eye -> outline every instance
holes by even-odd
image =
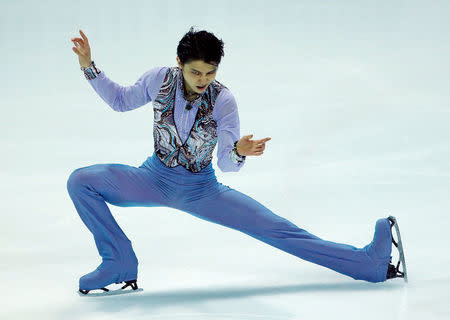
[[[200,72],[199,72],[192,70],[192,73],[196,75],[200,75]],[[214,71],[208,72],[207,75],[211,75],[217,72],[216,71],[215,69]]]

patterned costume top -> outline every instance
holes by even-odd
[[[182,74],[182,70],[176,66],[168,69],[158,94],[153,102],[154,118],[153,134],[154,136],[154,149],[157,156],[166,166],[171,167],[182,165],[188,170],[195,173],[200,171],[211,163],[212,158],[212,154],[217,142],[217,124],[212,115],[216,98],[225,86],[216,80],[215,80],[207,87],[205,92],[199,98],[201,102],[196,115],[195,121],[185,142],[183,143],[178,133],[174,119],[174,110],[176,94],[179,89],[184,95],[184,87]]]

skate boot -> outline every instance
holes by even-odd
[[[367,280],[373,282],[382,282],[386,280],[386,271],[388,267],[391,256],[392,244],[391,239],[390,226],[387,218],[377,219],[375,227],[375,231],[372,242],[367,245],[363,248],[366,252],[373,262],[373,266],[366,271],[371,274]]]
[[[86,295],[92,290],[100,289],[104,291],[100,294],[88,294],[90,295],[108,295],[124,293],[128,293],[131,291],[143,291],[137,287],[137,266],[129,267],[121,266],[120,264],[107,261],[103,261],[95,270],[83,276],[79,280],[79,291],[80,295]],[[117,290],[111,291],[105,287],[113,283],[117,284],[125,282],[125,285]],[[133,290],[123,290],[129,286]]]
[[[391,233],[389,221],[387,218],[383,218],[377,220],[375,228],[375,233],[372,241],[367,247],[366,245],[366,250],[368,254],[372,259],[377,260],[384,260],[389,261],[391,257],[392,245],[391,237]]]
[[[396,266],[389,264],[387,271],[386,279],[390,279],[399,277],[404,279],[405,282],[408,282],[406,267],[404,252],[403,246],[398,225],[396,218],[392,216],[389,216],[388,219],[390,223],[391,235],[391,240],[394,245],[397,249],[399,253],[399,260]],[[396,231],[397,242],[394,238],[392,231],[392,227],[394,227]],[[402,271],[399,270],[400,262],[402,265]]]

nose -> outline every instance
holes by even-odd
[[[200,86],[203,86],[210,82],[210,76],[203,77],[203,75],[200,79]]]

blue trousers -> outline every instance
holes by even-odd
[[[67,189],[78,213],[84,223],[93,235],[102,262],[96,270],[80,278],[80,289],[94,289],[113,283],[136,279],[138,262],[130,241],[118,225],[105,202],[122,207],[171,207],[201,218],[242,232],[252,237],[300,258],[333,270],[357,280],[376,282],[385,281],[391,250],[391,236],[387,219],[380,219],[377,223],[373,242],[363,248],[324,240],[300,228],[286,219],[277,215],[254,199],[217,181],[212,164],[197,173],[193,173],[180,166],[172,168],[166,167],[154,153],[139,168],[122,164],[97,164],[76,169],[71,174],[67,182]]]

